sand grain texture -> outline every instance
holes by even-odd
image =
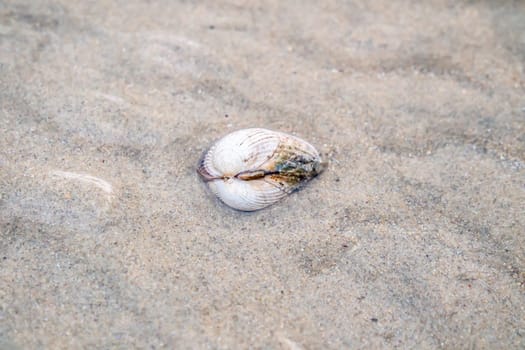
[[[301,349],[379,348],[516,349],[525,348],[525,7],[524,1],[196,1],[123,1],[7,0],[0,3],[0,347],[25,349],[236,348]],[[203,151],[216,139],[238,128],[261,127],[297,134],[320,148],[329,157],[329,168],[305,188],[268,209],[253,213],[239,213],[224,206],[208,192],[194,170]]]

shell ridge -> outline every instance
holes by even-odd
[[[265,143],[269,143],[269,141],[276,141],[277,137],[277,145],[273,148],[272,153],[270,157],[266,156],[256,165],[244,170],[245,171],[249,171],[264,170],[263,167],[270,159],[272,159],[275,153],[279,147],[281,140],[274,133],[269,130],[265,129],[253,129],[258,131],[252,135],[259,137],[253,139],[249,145],[246,146],[253,148],[256,148],[256,145],[264,145]],[[268,147],[261,147],[257,154],[258,155],[264,152]]]
[[[239,210],[250,211],[261,209],[274,203],[283,198],[287,194],[281,194],[273,188],[271,192],[265,183],[258,181],[252,181],[248,182],[235,179],[233,182],[229,182],[218,183],[216,189],[222,186],[225,190],[224,192],[218,191],[217,195],[222,202]],[[237,198],[232,198],[232,194],[236,194]],[[264,188],[260,188],[262,184],[264,184]]]
[[[278,191],[266,192],[253,192],[257,194],[249,198],[246,196],[244,197],[248,202],[252,204],[252,208],[256,208],[254,210],[262,208],[275,203],[285,197],[288,193],[281,191],[277,187]],[[263,180],[267,184],[271,185],[275,189],[276,187]]]
[[[261,164],[256,167],[255,169],[250,169],[253,171],[261,169],[263,169],[264,165],[270,161],[270,160],[274,158],[275,154],[279,148],[279,146],[275,148],[272,153],[267,159],[263,160]]]
[[[201,157],[197,171],[205,180],[209,181],[219,177],[220,175],[213,165],[212,159],[215,147],[216,146],[212,146],[206,152],[203,157]]]
[[[264,178],[264,181],[269,184],[273,186],[281,191],[286,194],[290,194],[297,189],[294,187],[289,190],[288,191],[284,185],[285,184],[282,184],[273,180],[268,178]]]

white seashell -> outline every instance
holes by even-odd
[[[244,211],[251,211],[258,210],[273,204],[300,187],[323,170],[324,165],[318,152],[311,144],[299,138],[284,133],[258,128],[250,128],[236,131],[225,136],[214,144],[204,155],[197,170],[212,191],[225,203],[233,208]]]

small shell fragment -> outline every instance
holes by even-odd
[[[225,136],[214,144],[203,156],[199,164],[197,171],[215,195],[230,207],[243,211],[252,211],[261,209],[275,203],[299,188],[322,171],[324,167],[318,152],[311,144],[297,137],[283,133],[260,128],[251,128],[236,131]]]

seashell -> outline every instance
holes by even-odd
[[[225,136],[214,144],[203,156],[197,170],[214,194],[227,205],[235,209],[243,211],[255,211],[273,204],[299,188],[322,171],[324,166],[318,151],[309,143],[297,137],[283,133],[260,128],[251,128],[235,131]]]

